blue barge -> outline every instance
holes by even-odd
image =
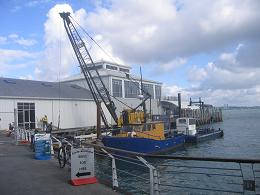
[[[132,137],[120,137],[106,136],[102,138],[102,142],[103,142],[105,146],[119,149],[131,151],[141,153],[146,153],[150,154],[161,153],[169,151],[181,146],[185,143],[185,135],[176,135],[178,136],[169,137],[163,140],[158,140],[146,138]]]
[[[184,134],[185,136],[185,143],[196,143],[202,141],[223,137],[224,133],[223,130],[219,129],[216,130],[212,128],[196,129],[196,119],[192,118],[178,118],[176,121],[177,133]]]
[[[152,154],[157,153],[161,153],[172,150],[184,144],[185,142],[185,135],[180,134],[178,135],[170,135],[166,136],[164,133],[164,127],[163,122],[159,121],[153,121],[145,123],[133,123],[127,126],[120,128],[118,132],[114,131],[112,136],[103,136],[102,141],[105,146],[134,152],[143,153],[147,153]]]

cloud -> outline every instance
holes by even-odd
[[[175,59],[167,63],[162,64],[159,66],[157,66],[157,68],[156,72],[159,73],[166,73],[171,71],[171,72],[177,69],[178,68],[179,68],[187,62],[187,59],[185,58],[175,58]]]
[[[156,0],[148,1],[137,1],[127,0],[123,2],[114,0],[108,8],[98,7],[95,12],[90,12],[85,22],[88,28],[103,35],[105,39],[109,41],[114,51],[119,57],[128,62],[143,63],[159,63],[163,64],[168,63],[176,58],[185,58],[200,53],[213,51],[217,49],[222,49],[239,40],[248,40],[259,39],[260,25],[258,25],[260,18],[259,7],[260,9],[260,2],[256,1],[230,1],[226,0],[216,1],[204,0],[199,2],[183,0],[181,5],[169,0],[161,1]]]
[[[7,40],[7,38],[3,36],[0,36],[0,44],[5,44]]]
[[[66,4],[59,4],[51,8],[47,14],[47,19],[44,25],[44,29],[45,35],[44,37],[45,47],[42,58],[38,62],[37,66],[35,68],[34,73],[36,78],[43,80],[47,80],[52,81],[57,79],[57,75],[61,75],[61,78],[68,76],[70,72],[72,67],[75,63],[75,59],[73,57],[74,53],[67,37],[65,30],[63,26],[63,22],[59,14],[61,12],[71,12],[74,17],[74,13],[70,5]]]
[[[63,21],[59,14],[61,12],[70,12],[72,17],[78,24],[83,24],[87,17],[87,13],[84,9],[80,9],[74,12],[69,4],[58,4],[51,8],[47,14],[47,19],[44,25],[45,36],[44,39],[45,43],[44,56],[39,62],[35,70],[35,74],[36,78],[47,80],[56,80],[58,74],[62,78],[67,77],[71,74],[71,70],[76,67],[78,67],[78,62],[68,38],[68,36],[63,25]],[[94,61],[104,59],[102,60],[106,60],[115,61],[119,63],[123,63],[119,58],[112,56],[112,48],[108,41],[104,40],[102,35],[96,34],[97,35],[92,37],[97,41],[108,54],[109,52],[109,57],[105,54],[95,45],[89,39],[79,27],[78,25],[77,27],[82,37],[86,42],[88,48]]]
[[[260,87],[260,57],[257,51],[259,51],[260,47],[260,41],[255,42],[245,42],[242,44],[238,44],[234,51],[221,53],[217,59],[213,62],[209,62],[205,67],[201,67],[195,66],[189,71],[189,80],[193,85],[189,90],[193,95],[198,94],[202,96],[200,97],[205,97],[208,101],[219,104],[222,103],[222,104],[229,103],[227,104],[248,105],[248,104],[255,105],[260,105],[259,95],[260,97],[259,85]]]
[[[25,46],[32,46],[36,44],[38,42],[34,39],[26,39],[22,37],[19,39],[17,39],[14,41],[20,45]]]
[[[260,73],[260,57],[256,49],[259,48],[260,50],[260,42],[247,42],[242,45],[241,44],[236,48],[234,52],[220,54],[219,58],[215,62],[209,63],[206,67],[197,69],[196,68],[192,71],[193,75],[192,77],[194,80],[194,75],[198,75],[198,72],[203,72],[204,76],[200,80],[201,82],[199,88],[202,89],[245,89],[254,87],[260,84],[260,77],[258,76]],[[190,78],[191,82],[193,80]]]
[[[9,34],[8,37],[12,39],[16,39],[20,36],[14,33],[13,34]]]
[[[30,1],[25,4],[25,6],[32,7],[38,6],[42,4],[50,3],[52,0],[32,0],[34,1]]]
[[[12,42],[19,44],[19,45],[28,47],[37,44],[37,41],[34,39],[27,39],[18,35],[19,34],[13,33],[11,34],[10,34],[6,37],[4,37],[0,36],[0,44],[10,43],[14,43]]]
[[[16,70],[22,69],[30,65],[39,55],[39,53],[23,51],[24,50],[14,50],[4,49],[0,49],[0,57],[1,55],[0,62],[0,71],[1,73],[5,73],[13,71],[18,71]]]
[[[33,80],[35,78],[33,76],[29,74],[30,75],[27,75],[19,77],[19,79],[29,80]]]

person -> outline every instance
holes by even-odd
[[[52,122],[51,122],[47,125],[46,132],[46,133],[50,133],[51,135],[52,129]]]
[[[43,119],[42,117],[43,126],[43,130],[46,131],[47,129],[48,120],[47,115],[44,115]]]

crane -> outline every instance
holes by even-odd
[[[70,13],[68,12],[63,12],[59,14],[63,20],[64,26],[78,61],[82,72],[84,76],[90,90],[93,96],[95,103],[98,104],[101,102],[104,102],[104,104],[111,115],[116,124],[118,123],[118,118],[116,112],[116,108],[114,103],[110,96],[110,95],[103,81],[102,80],[93,60],[89,52],[85,43],[79,34],[75,26],[72,22],[71,20]],[[101,109],[101,117],[106,128],[110,127],[105,115],[104,111]]]
[[[143,98],[141,103],[134,108],[128,109],[122,111],[122,114],[119,118],[116,113],[116,107],[101,77],[89,52],[85,43],[81,37],[75,26],[71,20],[70,12],[63,12],[59,14],[63,20],[64,26],[78,61],[79,65],[94,99],[94,100],[97,105],[101,102],[103,102],[116,124],[119,127],[135,123],[137,122],[146,123],[146,108],[145,104],[146,100],[150,99],[150,114],[151,112],[151,96],[148,92],[144,90],[141,77],[141,90]],[[100,111],[101,113],[101,117],[106,128],[110,128],[109,124],[107,120],[103,109],[101,107]],[[142,106],[144,111],[138,111],[137,109]],[[129,74],[126,78],[130,78]]]

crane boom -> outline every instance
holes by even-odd
[[[116,108],[114,103],[111,98],[109,93],[97,69],[87,48],[85,43],[79,34],[77,30],[72,22],[70,18],[71,17],[69,12],[62,12],[64,13],[60,13],[60,15],[63,20],[65,29],[70,41],[77,58],[82,72],[84,76],[90,90],[93,96],[95,103],[98,104],[99,102],[103,102],[111,115],[116,124],[118,123],[118,118],[116,112]],[[101,115],[104,125],[109,129],[109,125],[104,112],[101,108]]]

